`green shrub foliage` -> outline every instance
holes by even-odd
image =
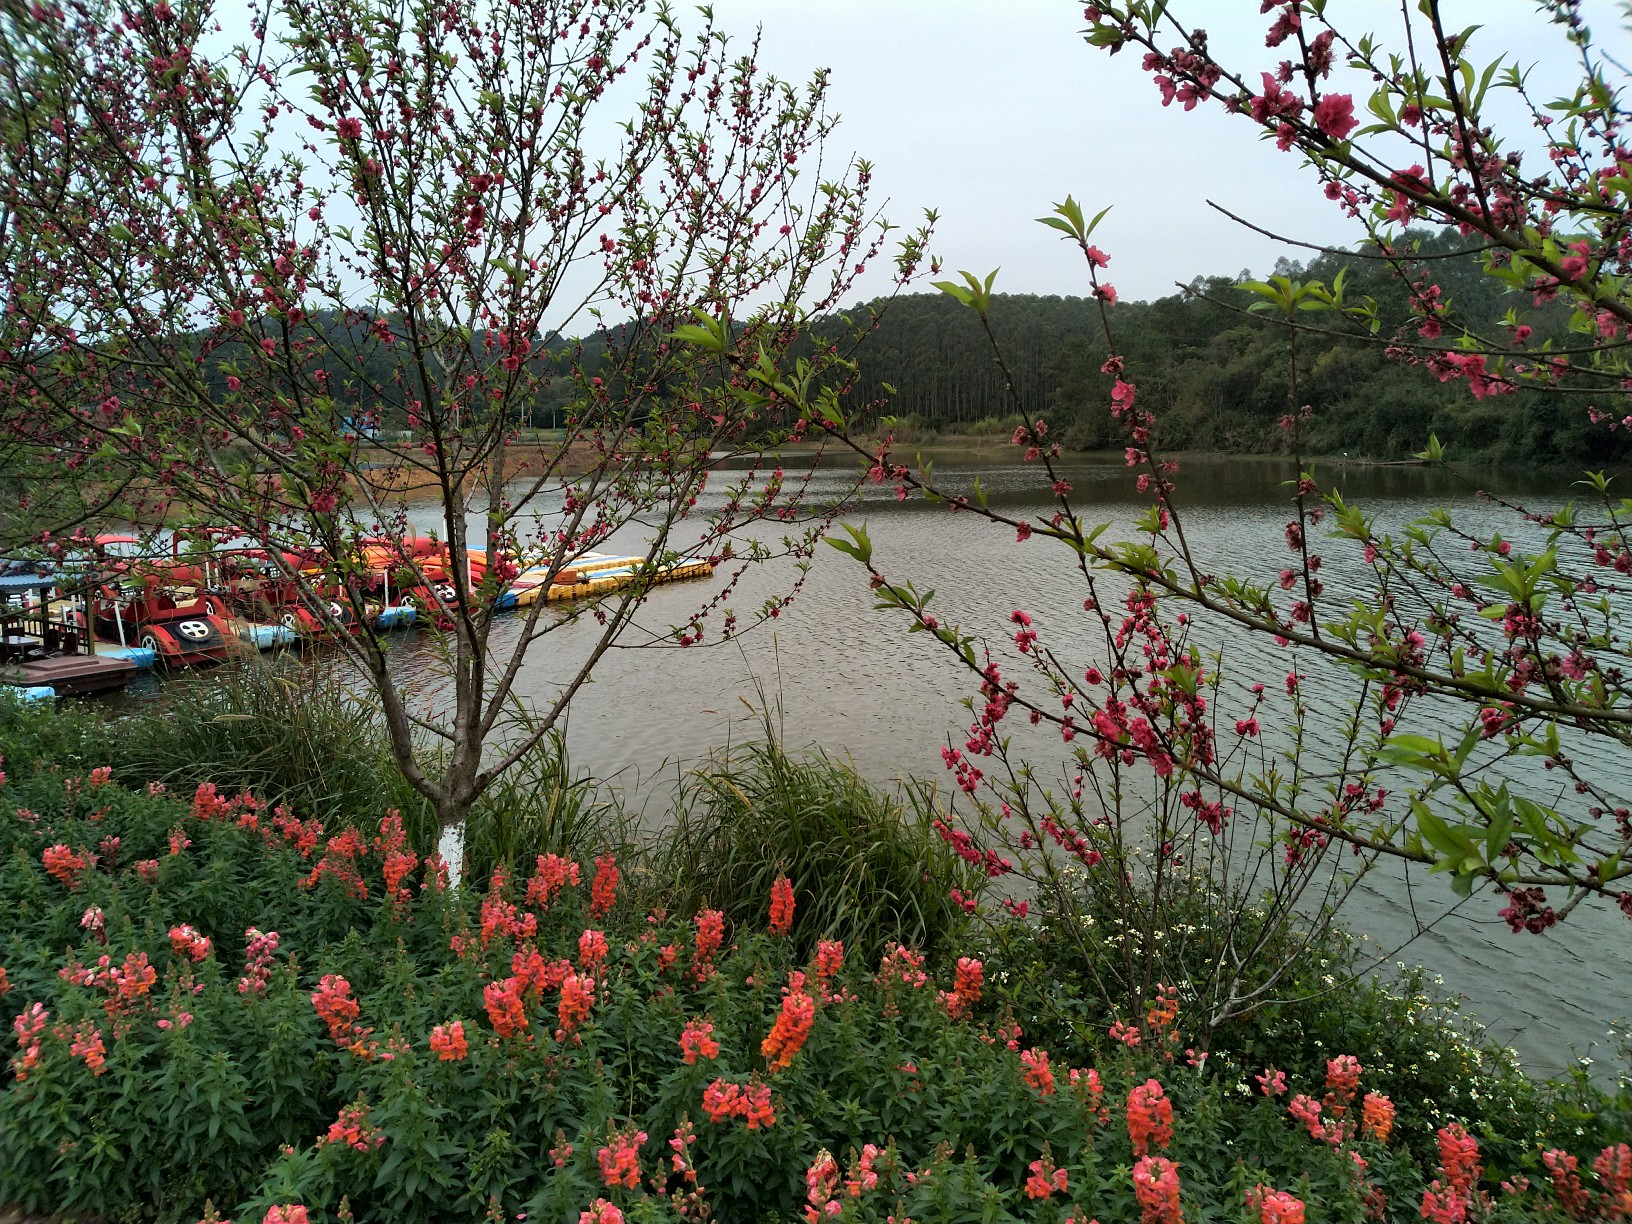
[[[899,945],[872,962],[820,938],[808,957],[791,936],[798,893],[773,880],[759,931],[708,909],[687,920],[636,911],[613,856],[582,864],[552,854],[468,888],[449,884],[442,863],[418,856],[394,816],[365,833],[202,784],[189,794],[123,788],[106,768],[71,769],[31,756],[10,708],[0,729],[6,779],[0,783],[0,991],[12,1020],[0,1082],[0,1200],[29,1211],[150,1220],[650,1220],[691,1219],[1001,1220],[1252,1219],[1273,1192],[1326,1220],[1413,1214],[1425,1192],[1498,1202],[1517,1215],[1551,1210],[1548,1184],[1515,1196],[1470,1177],[1465,1131],[1441,1132],[1442,1168],[1422,1168],[1392,1137],[1360,1063],[1336,1061],[1320,1076],[1234,1078],[1191,1064],[1180,995],[1123,1022],[1090,1067],[1046,1048],[994,995],[977,960],[947,955],[940,966]],[[1579,1179],[1594,1211],[1614,1202],[1619,1166],[1582,1151]]]

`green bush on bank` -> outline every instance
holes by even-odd
[[[1283,938],[1314,941],[1275,985],[1272,1002],[1204,1032],[1199,1019],[1192,1033],[1214,1076],[1242,1084],[1270,1065],[1306,1082],[1320,1078],[1329,1059],[1345,1053],[1356,1056],[1367,1069],[1368,1083],[1397,1102],[1397,1138],[1423,1162],[1431,1163],[1439,1127],[1458,1119],[1481,1137],[1490,1167],[1509,1171],[1531,1164],[1549,1132],[1568,1133],[1542,1086],[1524,1074],[1511,1051],[1483,1040],[1483,1033],[1418,969],[1407,968],[1391,980],[1367,972],[1358,943],[1338,926],[1317,934],[1291,929]],[[1119,1018],[1114,994],[1095,985],[1114,980],[1115,966],[1086,967],[1075,944],[1060,929],[1063,918],[1034,907],[1029,921],[1008,920],[992,926],[971,946],[983,959],[993,986],[990,1002],[1026,1016],[1040,1041],[1076,1060],[1091,1061],[1116,1047],[1108,1028]],[[1198,963],[1217,953],[1207,941],[1222,926],[1193,911],[1181,930],[1168,930],[1168,944],[1189,940],[1188,954]],[[1262,984],[1249,978],[1243,992]]]

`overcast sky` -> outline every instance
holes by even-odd
[[[1258,140],[1248,121],[1211,109],[1164,108],[1134,49],[1112,57],[1082,41],[1082,3],[1066,0],[714,0],[718,26],[745,36],[763,26],[763,63],[782,76],[803,79],[818,66],[832,69],[832,102],[843,117],[837,143],[872,160],[891,220],[912,224],[928,206],[942,214],[934,247],[949,269],[1001,270],[997,288],[1015,292],[1083,294],[1083,268],[1053,234],[1032,221],[1069,192],[1091,213],[1113,205],[1095,240],[1112,255],[1110,278],[1127,298],[1161,297],[1199,274],[1267,273],[1286,248],[1242,228],[1207,207],[1209,198],[1265,227],[1309,241],[1344,244],[1357,237],[1293,155]],[[1445,0],[1448,25],[1483,23],[1472,53],[1481,62],[1506,53],[1535,68],[1531,80],[1548,99],[1571,85],[1572,50],[1529,0]],[[1173,0],[1173,8],[1208,30],[1216,55],[1230,67],[1268,68],[1285,56],[1262,45],[1271,18],[1259,16],[1259,0]],[[1400,4],[1369,0],[1331,0],[1330,11],[1344,32],[1373,32],[1387,45],[1397,45]],[[1601,0],[1586,6],[1601,47],[1625,61],[1629,41],[1614,3]],[[885,280],[870,276],[859,297],[884,290]],[[1355,89],[1357,111],[1364,111],[1359,81]]]

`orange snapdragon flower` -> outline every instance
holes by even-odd
[[[1145,1156],[1151,1143],[1165,1150],[1172,1139],[1172,1106],[1159,1082],[1150,1078],[1146,1083],[1131,1090],[1126,1110],[1127,1124],[1135,1156]]]
[[[761,1052],[769,1061],[772,1072],[788,1067],[799,1050],[805,1043],[813,1025],[815,1010],[814,1001],[800,989],[784,995],[780,1014],[771,1031],[762,1043]]]

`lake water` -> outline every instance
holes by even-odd
[[[714,751],[759,736],[768,705],[786,743],[849,757],[864,775],[886,785],[907,774],[944,779],[941,748],[964,739],[970,681],[925,634],[906,635],[903,615],[876,612],[860,565],[823,545],[789,606],[776,621],[731,643],[684,649],[654,641],[712,595],[726,578],[654,588],[634,630],[598,664],[593,681],[572,702],[566,737],[574,761],[658,822],[679,774]],[[1607,1022],[1632,1015],[1632,926],[1611,907],[1588,904],[1546,936],[1512,935],[1496,913],[1502,902],[1482,895],[1417,938],[1401,955],[1438,973],[1497,1040],[1512,1045],[1533,1068],[1555,1072],[1576,1053],[1603,1056]],[[1038,538],[1017,545],[1013,532],[917,499],[898,504],[888,486],[869,489],[846,521],[867,523],[879,567],[894,580],[935,588],[938,617],[990,635],[1001,650],[1010,634],[1009,611],[1024,607],[1054,644],[1095,663],[1082,609],[1083,587],[1063,550]],[[1180,476],[1186,531],[1201,569],[1272,582],[1289,557],[1285,543],[1287,462],[1266,459],[1216,458],[1186,461]],[[1353,466],[1330,469],[1325,477],[1385,522],[1400,523],[1447,503],[1471,523],[1499,522],[1507,538],[1522,538],[1524,524],[1477,498],[1473,488],[1425,468]],[[1348,923],[1384,949],[1442,910],[1450,891],[1442,878],[1408,884],[1397,871],[1380,870],[1365,881],[1345,912]],[[958,492],[981,486],[1009,512],[1047,513],[1052,507],[1036,467],[947,456],[937,462],[936,477]],[[1128,533],[1143,505],[1119,461],[1083,459],[1066,464],[1080,515]],[[529,652],[519,690],[542,702],[570,677],[598,631],[587,619],[562,625]],[[1288,668],[1284,653],[1270,641],[1220,633],[1228,674],[1276,681]],[[788,592],[797,574],[785,563],[745,572],[731,602],[743,618],[768,595]],[[1503,477],[1497,492],[1549,508],[1570,495],[1570,476],[1521,474]],[[393,667],[404,677],[426,671],[426,638],[410,633],[394,646]],[[1320,540],[1333,590],[1355,569],[1338,542]],[[853,474],[848,465],[817,471],[816,491],[838,494]],[[602,549],[639,551],[641,539],[629,532]],[[500,643],[517,632],[514,622],[494,632]],[[1609,778],[1632,776],[1610,761]]]

